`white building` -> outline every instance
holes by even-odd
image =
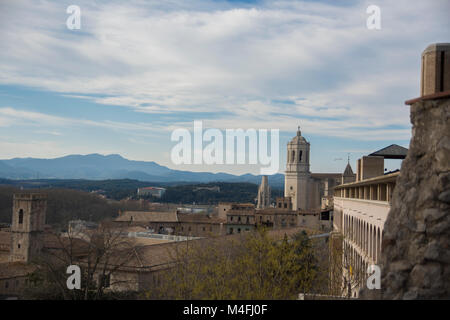
[[[342,261],[342,271],[344,294],[357,298],[359,290],[366,282],[368,265],[379,265],[384,225],[390,209],[390,203],[393,191],[399,171],[384,174],[384,158],[395,159],[403,159],[406,155],[407,149],[396,145],[392,145],[381,150],[359,159],[357,163],[357,176],[355,182],[347,183],[335,187],[334,194],[334,214],[333,227],[335,232],[341,236],[335,239],[341,239]]]
[[[145,187],[141,188],[138,188],[137,194],[139,195],[137,196],[148,196],[148,195],[160,198],[162,197],[166,190],[165,188],[155,187]]]

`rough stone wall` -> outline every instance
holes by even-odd
[[[407,158],[403,161],[400,174],[394,191],[391,210],[386,221],[382,243],[382,271],[381,292],[374,293],[379,290],[363,290],[361,297],[380,297],[384,299],[450,299],[450,250],[449,246],[450,222],[450,98],[437,100],[419,101],[411,105],[411,121],[413,125],[412,137]]]

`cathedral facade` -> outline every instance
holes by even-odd
[[[310,144],[302,134],[299,126],[296,134],[287,145],[287,156],[285,176],[285,183],[284,196],[291,199],[292,209],[302,211],[319,211],[323,208],[322,201],[327,198],[333,194],[334,186],[339,185],[342,180],[342,174],[338,173],[311,173],[310,168]]]

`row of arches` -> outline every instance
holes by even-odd
[[[381,228],[366,221],[348,214],[344,214],[343,224],[344,224],[343,229],[344,235],[346,239],[351,240],[354,244],[358,246],[361,252],[362,252],[374,262],[377,263],[379,260],[381,252],[381,244],[383,232]]]
[[[365,258],[361,256],[357,250],[345,240],[343,249],[344,251],[344,266],[348,273],[346,279],[347,283],[345,285],[349,288],[351,292],[351,296],[357,297],[359,290],[364,284],[368,276],[367,274],[367,270],[370,264]]]

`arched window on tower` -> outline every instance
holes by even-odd
[[[23,223],[23,209],[21,209],[19,210],[18,219],[18,223],[21,224]]]
[[[300,150],[299,155],[299,162],[303,161],[302,160],[302,150]]]
[[[292,158],[291,162],[294,162],[295,160],[295,151],[292,151]]]

